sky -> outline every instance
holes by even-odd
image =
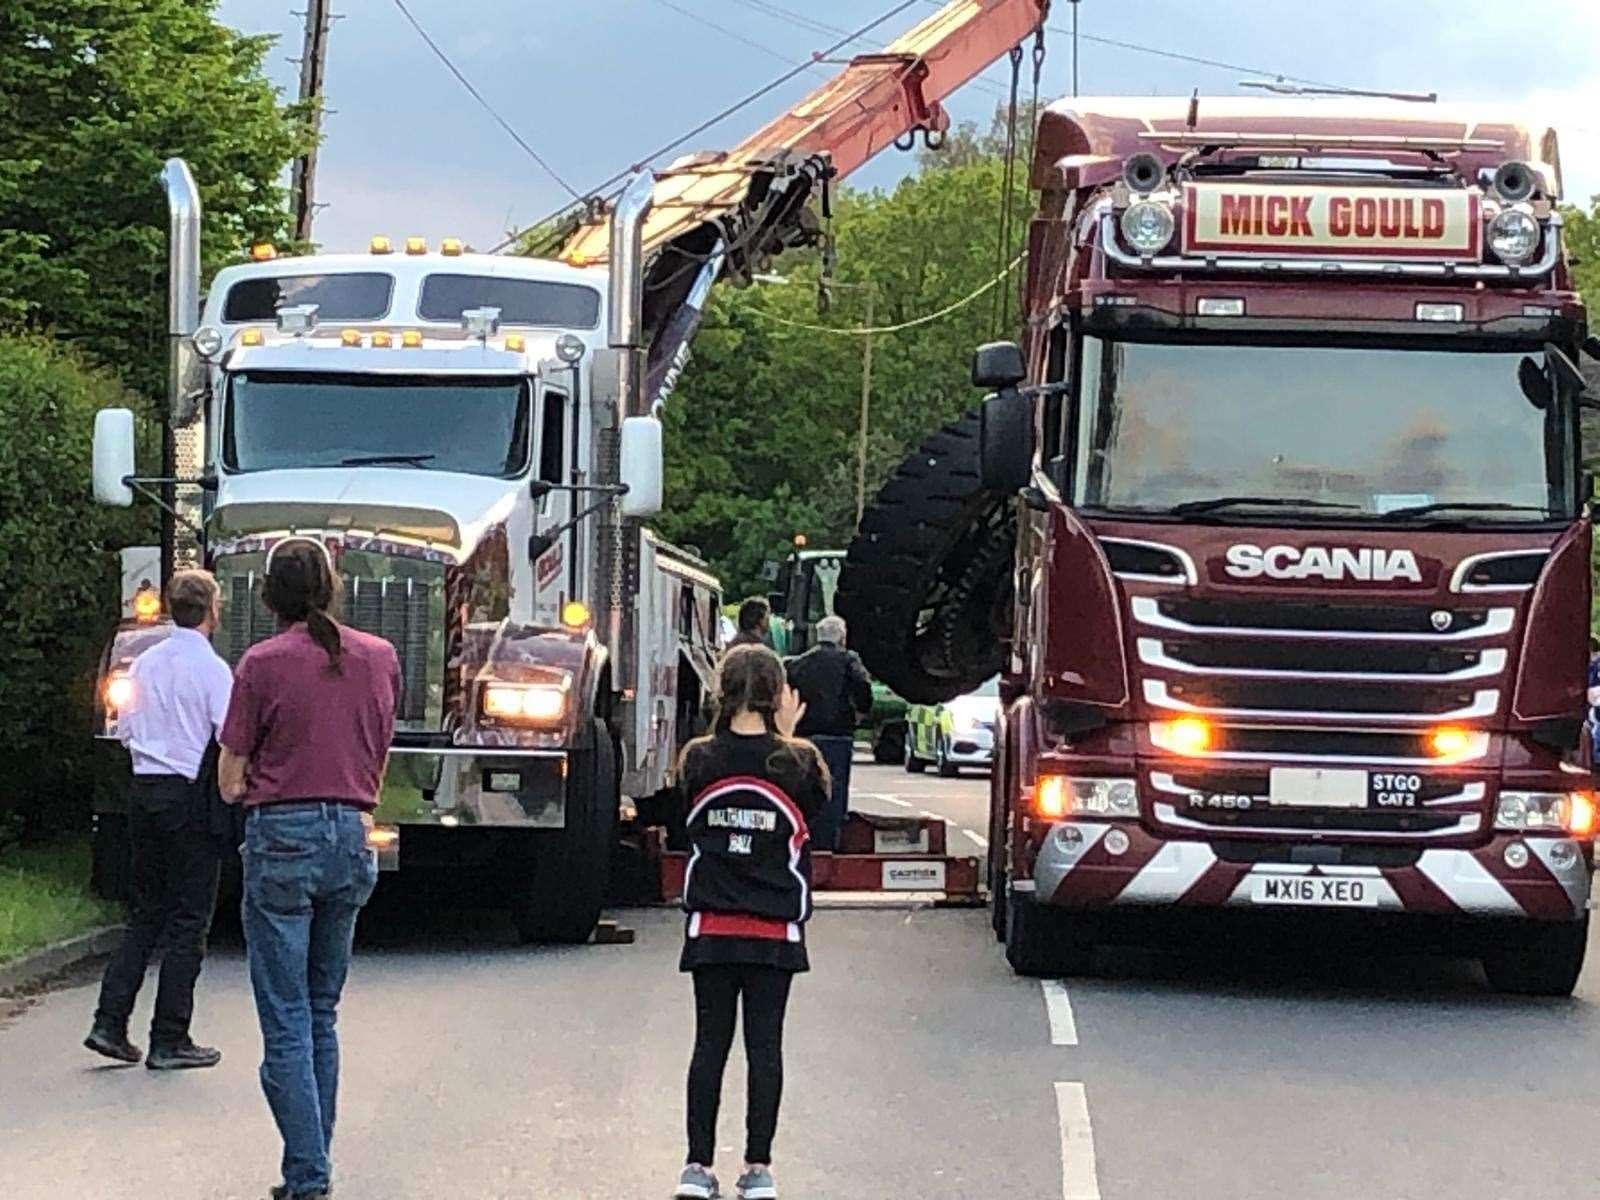
[[[897,0],[336,0],[326,71],[326,134],[319,161],[315,239],[331,250],[361,249],[373,234],[457,236],[482,249],[559,208],[569,197],[468,94],[401,15],[401,2],[517,133],[580,194],[835,40],[807,23],[855,30],[894,7]],[[1322,3],[1251,0],[1080,0],[1079,94],[1086,95],[1241,95],[1240,79],[1285,76],[1360,88],[1438,93],[1442,101],[1492,102],[1558,127],[1568,200],[1600,193],[1600,2],[1559,0],[1519,8],[1498,0],[1338,0]],[[219,0],[218,17],[241,31],[281,36],[267,63],[272,78],[291,96],[297,85],[305,0]],[[685,149],[723,149],[801,98],[826,75],[808,72],[707,132]],[[1048,99],[1071,94],[1071,2],[1054,0],[1041,94]],[[969,84],[945,103],[953,118],[988,125],[999,91]],[[891,187],[911,167],[910,157],[890,150],[851,178],[857,186]],[[1090,41],[1091,36],[1232,64],[1248,71],[1192,63]],[[921,2],[878,28],[877,41],[888,41],[933,9]],[[982,76],[998,83],[1009,78],[1004,63]]]

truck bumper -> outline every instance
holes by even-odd
[[[1038,844],[1031,881],[1021,881],[1018,890],[1033,890],[1036,900],[1071,909],[1099,909],[1122,906],[1345,908],[1430,915],[1575,920],[1586,912],[1590,895],[1590,847],[1572,839],[1496,835],[1486,846],[1470,849],[1419,849],[1404,866],[1377,866],[1298,862],[1242,862],[1226,860],[1206,841],[1156,838],[1134,822],[1062,821],[1050,826]]]
[[[374,819],[386,826],[489,827],[532,829],[562,829],[566,823],[567,756],[565,750],[533,751],[489,749],[411,750],[395,748]]]

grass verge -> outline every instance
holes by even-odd
[[[9,849],[0,858],[0,964],[56,942],[123,919],[121,905],[96,898],[90,891],[90,850],[87,843],[75,842]]]

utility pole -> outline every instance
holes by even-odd
[[[1080,0],[1070,0],[1072,7],[1072,96],[1077,97],[1079,93],[1078,55],[1079,47],[1079,8]]]
[[[315,208],[315,171],[321,135],[321,123],[328,33],[333,19],[330,9],[332,0],[306,0],[304,45],[300,65],[299,100],[311,106],[311,142],[305,153],[295,159],[292,171],[291,190],[294,218],[294,238],[300,242],[310,242]]]
[[[866,471],[871,389],[873,341],[874,305],[877,284],[869,280],[862,288],[865,293],[865,313],[863,341],[863,359],[861,385],[860,417],[858,435],[857,493],[856,518],[858,528],[864,511]]]

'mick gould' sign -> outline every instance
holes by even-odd
[[[1187,253],[1227,255],[1417,258],[1478,262],[1481,256],[1481,223],[1476,194],[1458,189],[1341,188],[1247,184],[1192,184],[1185,187],[1183,247]]]

